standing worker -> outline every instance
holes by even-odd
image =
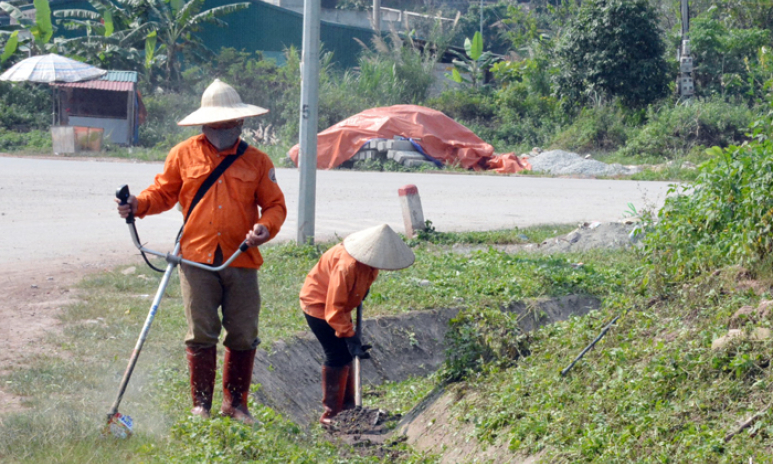
[[[269,110],[244,103],[232,87],[216,79],[203,93],[201,107],[179,122],[180,126],[202,125],[202,133],[175,146],[168,155],[162,173],[155,176],[155,183],[117,208],[121,217],[127,217],[130,211],[139,218],[169,210],[179,201],[186,221],[180,241],[182,256],[188,260],[216,266],[237,250],[243,240],[251,247],[222,272],[212,272],[184,264],[180,265],[180,281],[188,328],[185,338],[194,414],[209,419],[216,375],[217,344],[222,326],[227,331],[224,339],[223,400],[221,414],[251,425],[256,422],[248,410],[247,402],[256,348],[259,344],[258,331],[260,296],[257,271],[264,261],[257,247],[276,236],[287,215],[284,196],[277,183],[273,164],[266,154],[240,140],[244,118],[266,114]],[[190,213],[192,201],[207,177],[230,154],[238,157],[220,176]],[[217,310],[222,306],[222,322]]]
[[[406,268],[414,263],[415,257],[412,251],[388,225],[384,224],[349,235],[344,241],[325,252],[307,276],[300,294],[300,304],[310,328],[319,341],[325,353],[326,359],[322,367],[323,413],[319,421],[327,426],[341,410],[354,408],[354,374],[352,364],[353,358],[370,359],[369,345],[363,345],[352,323],[351,314],[362,302],[378,275],[379,270],[396,270]]]

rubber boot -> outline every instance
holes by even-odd
[[[214,346],[204,348],[188,346],[186,350],[187,357],[190,375],[190,382],[193,407],[191,411],[192,414],[207,419],[211,417],[211,409],[216,373],[216,368],[217,348]]]
[[[247,425],[253,425],[257,422],[248,411],[248,398],[252,375],[253,365],[256,349],[239,351],[226,348],[223,376],[223,404],[221,408],[221,415],[230,417]]]
[[[355,377],[354,362],[348,363],[349,371],[347,375],[347,379],[344,396],[342,410],[347,410],[355,408]]]
[[[347,381],[348,381],[349,365],[345,365],[340,367],[333,367],[322,365],[322,382],[323,396],[322,400],[324,411],[319,421],[322,425],[330,425],[334,417],[342,410]]]

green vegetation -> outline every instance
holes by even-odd
[[[336,57],[323,49],[320,71],[319,131],[368,108],[398,104],[418,104],[440,110],[469,128],[501,153],[525,153],[536,147],[592,153],[596,159],[659,166],[635,176],[639,179],[693,179],[693,170],[677,168],[686,160],[695,165],[712,157],[704,151],[713,146],[724,148],[748,141],[748,124],[764,113],[773,72],[772,39],[765,8],[752,2],[698,2],[692,4],[691,48],[695,61],[696,96],[687,103],[673,95],[678,64],[673,59],[680,41],[677,5],[674,1],[640,1],[600,0],[592,2],[532,0],[528,9],[519,4],[500,3],[483,5],[483,35],[479,34],[481,6],[471,1],[456,23],[424,21],[414,31],[363,43],[358,67],[344,71],[336,66]],[[286,49],[282,66],[255,50],[208,50],[196,35],[202,22],[224,24],[243,3],[206,11],[200,2],[149,2],[91,0],[93,10],[57,11],[48,47],[104,67],[139,70],[142,93],[149,119],[140,129],[140,146],[164,152],[197,130],[175,126],[177,121],[198,106],[201,92],[216,76],[235,86],[245,100],[270,109],[269,115],[246,122],[245,138],[269,151],[277,165],[290,166],[285,155],[298,138],[301,54],[295,48]],[[0,111],[0,126],[16,132],[47,128],[51,110],[37,98],[17,100],[12,111]],[[31,136],[30,143],[0,134],[0,149],[28,153],[48,150]],[[450,75],[445,84],[437,82],[432,71],[440,57],[464,49]],[[396,163],[355,162],[354,170],[406,170]],[[5,34],[8,67],[22,55],[11,46],[11,34]],[[58,35],[71,28],[87,32],[84,37],[63,39]],[[47,28],[42,18],[24,22],[22,28]],[[1,85],[0,99],[11,99],[11,86]],[[17,44],[20,51],[42,46],[36,41]],[[337,7],[358,9],[359,2],[342,2]],[[126,156],[126,151],[112,150],[106,156]],[[439,11],[448,18],[456,12]],[[430,13],[425,6],[411,5]],[[46,88],[36,92],[48,96]]]
[[[755,305],[771,296],[769,217],[772,210],[770,116],[755,122],[752,140],[744,145],[712,150],[711,159],[702,165],[694,185],[667,200],[655,223],[649,223],[645,246],[629,256],[641,263],[624,273],[600,311],[538,330],[524,340],[502,315],[474,312],[462,313],[449,336],[460,350],[445,362],[450,379],[465,379],[464,390],[476,393],[456,400],[453,413],[460,421],[473,423],[478,440],[509,444],[510,451],[539,456],[550,462],[765,462],[768,457],[767,444],[773,435],[768,393],[773,377],[770,367],[771,338],[751,338],[752,329],[773,327],[770,315],[742,318],[738,324],[744,335],[714,349],[711,342],[727,333],[729,319],[742,305]],[[615,315],[624,316],[565,378],[559,374]],[[749,429],[734,437],[740,423],[759,412]]]
[[[63,331],[49,341],[58,347],[58,354],[38,356],[28,368],[15,370],[3,379],[12,393],[24,396],[29,411],[5,416],[0,427],[0,459],[11,462],[103,462],[119,458],[131,462],[339,462],[346,456],[346,462],[380,462],[373,457],[352,458],[345,446],[335,446],[327,442],[318,428],[306,429],[306,424],[292,424],[272,410],[259,405],[251,405],[264,425],[256,433],[222,418],[204,424],[188,418],[188,386],[181,338],[185,331],[178,281],[172,278],[121,409],[136,418],[138,435],[126,442],[100,439],[102,421],[161,276],[141,266],[136,272],[124,274],[121,269],[87,278],[79,290],[80,302],[66,308],[62,316]],[[414,243],[417,264],[401,272],[383,272],[368,297],[367,316],[403,313],[412,310],[458,305],[460,297],[470,306],[493,307],[526,297],[584,292],[602,296],[615,289],[627,264],[608,266],[592,259],[578,269],[567,258],[509,255],[491,250],[461,256],[421,240]],[[267,248],[261,275],[263,302],[261,314],[261,336],[266,346],[307,329],[296,299],[305,275],[330,243],[314,246],[279,245]],[[434,386],[432,379],[416,379],[399,384],[386,384],[365,395],[365,403],[394,408],[392,412],[405,412]],[[476,242],[488,237],[545,236],[547,228],[459,235],[456,242]],[[405,462],[434,462],[431,458],[406,448]]]

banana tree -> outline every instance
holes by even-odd
[[[156,52],[165,56],[164,71],[167,87],[182,80],[179,59],[183,53],[199,61],[203,61],[212,56],[212,52],[195,33],[199,31],[201,26],[206,23],[210,23],[223,27],[228,25],[220,17],[248,8],[250,3],[235,3],[212,8],[202,11],[204,0],[147,0],[151,12],[152,22],[157,33],[156,39],[159,44]]]
[[[26,18],[19,8],[4,1],[0,2],[0,8],[18,23],[1,33],[7,37],[2,55],[0,55],[0,63],[4,63],[18,51],[27,52],[28,55],[36,55],[49,50],[54,46],[50,42],[55,30],[52,22],[50,6],[48,0],[34,0],[35,14],[34,20]]]
[[[54,13],[58,23],[66,29],[84,31],[85,35],[69,39],[60,40],[60,46],[69,52],[93,63],[98,63],[102,68],[142,70],[144,61],[142,52],[145,39],[156,27],[148,22],[149,8],[144,0],[88,0],[93,10],[79,9],[60,10]]]
[[[476,32],[471,40],[467,37],[464,43],[465,55],[455,51],[451,50],[458,58],[453,60],[454,67],[450,76],[452,80],[458,83],[465,83],[477,88],[481,86],[485,81],[485,74],[491,66],[501,59],[490,51],[483,51],[483,42],[480,32]],[[468,78],[462,75],[463,72],[470,76]]]

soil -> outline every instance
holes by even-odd
[[[325,427],[328,437],[331,441],[345,444],[355,447],[354,452],[359,456],[373,456],[383,459],[387,458],[391,462],[396,461],[404,452],[394,446],[405,440],[405,438],[391,439],[389,434],[396,426],[401,417],[384,410],[364,407],[356,407],[352,409],[343,411],[336,416],[333,424]]]
[[[77,301],[77,291],[73,286],[86,275],[104,268],[101,263],[73,262],[43,267],[25,266],[16,266],[0,270],[0,285],[3,295],[0,305],[0,339],[3,343],[0,353],[0,376],[6,375],[16,368],[23,367],[32,356],[60,356],[61,352],[50,341],[50,337],[56,335],[61,329],[60,315],[63,307]],[[0,415],[23,409],[24,399],[8,392],[5,384],[0,384]]]

